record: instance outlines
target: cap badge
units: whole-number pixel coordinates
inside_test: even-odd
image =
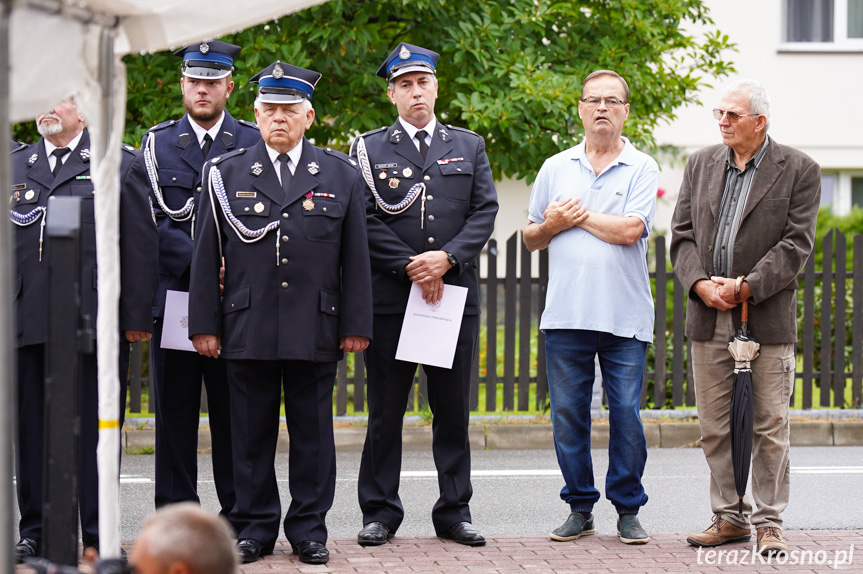
[[[310,162],[307,167],[308,170],[310,174],[314,175],[318,173],[319,171],[319,166],[317,162]]]
[[[33,166],[38,159],[38,155],[34,153],[35,154],[32,154],[28,160],[28,165]]]
[[[262,173],[263,167],[260,162],[255,162],[251,167],[251,172],[256,176],[258,176]]]
[[[283,69],[278,62],[277,62],[274,67],[272,74],[273,78],[278,79],[282,78],[284,75],[284,71]]]
[[[402,46],[402,47],[399,53],[399,58],[403,60],[406,60],[410,58],[412,54],[411,53],[405,46]]]
[[[412,169],[409,167],[405,167],[402,172],[403,176],[408,178],[412,177],[413,173]]]
[[[256,213],[262,213],[265,209],[265,205],[261,202],[259,202],[255,204],[254,209]]]
[[[202,42],[199,48],[199,50],[202,54],[206,54],[209,52],[210,48],[207,42]]]

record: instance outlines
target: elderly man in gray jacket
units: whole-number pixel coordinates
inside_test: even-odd
[[[689,296],[685,333],[692,343],[692,358],[703,449],[711,472],[710,495],[714,521],[704,532],[690,535],[686,541],[695,546],[710,547],[751,538],[751,524],[756,527],[759,553],[766,554],[785,553],[788,548],[782,536],[782,513],[789,500],[789,399],[794,385],[797,295],[797,276],[812,251],[821,190],[821,172],[817,163],[801,152],[780,144],[767,136],[770,115],[768,91],[755,80],[743,80],[727,86],[714,116],[718,121],[723,143],[697,151],[688,160],[672,222],[671,260],[676,275]],[[738,501],[732,468],[729,416],[734,362],[726,346],[741,324],[741,303],[748,300],[751,333],[761,344],[761,356],[752,363],[754,387],[754,427],[752,473],[753,506],[745,498],[742,515],[737,512]]]

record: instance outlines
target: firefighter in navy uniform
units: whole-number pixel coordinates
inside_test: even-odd
[[[405,513],[398,495],[403,417],[417,365],[394,359],[412,281],[421,284],[426,302],[437,302],[441,297],[444,283],[468,287],[467,300],[452,369],[422,366],[428,378],[429,405],[433,413],[433,451],[439,479],[440,496],[431,513],[437,536],[475,547],[486,542],[471,523],[469,501],[472,495],[468,430],[470,372],[476,348],[480,308],[476,259],[492,233],[498,202],[483,139],[475,133],[436,122],[433,106],[437,95],[436,66],[439,54],[403,42],[389,55],[376,74],[388,81],[387,95],[398,111],[399,119],[391,126],[364,134],[352,144],[351,156],[360,163],[367,186],[367,221],[373,281],[374,311],[373,341],[365,354],[368,377],[369,425],[360,468],[358,491],[364,526],[357,538],[362,546],[382,544],[396,533]]]
[[[97,313],[97,279],[94,204],[94,187],[90,179],[90,135],[74,101],[69,98],[35,119],[42,138],[36,144],[22,147],[11,154],[12,184],[10,195],[10,217],[14,225],[16,274],[12,285],[17,321],[16,337],[18,385],[18,428],[16,485],[21,516],[19,524],[20,539],[15,549],[17,560],[39,555],[41,548],[43,492],[43,440],[45,361],[47,337],[48,266],[43,227],[52,196],[78,196],[82,198],[82,239],[80,269],[81,313],[90,316],[90,327],[95,333]],[[128,342],[149,338],[152,326],[151,301],[157,285],[157,232],[147,195],[129,184],[138,176],[132,166],[138,154],[132,146],[123,146],[120,170],[120,258],[121,262],[120,335],[111,344],[120,344],[121,396],[125,398],[125,372],[122,366],[128,364]],[[79,501],[83,546],[98,548],[98,479],[96,459],[98,432],[97,358],[96,352],[82,356],[81,466]],[[124,399],[121,403],[121,418],[125,407]]]
[[[159,289],[153,304],[154,334],[151,346],[151,397],[156,419],[156,444],[155,507],[182,501],[200,502],[197,491],[197,453],[202,378],[207,394],[214,480],[222,515],[227,516],[235,501],[232,465],[228,386],[223,362],[191,352],[160,348],[167,290],[188,292],[193,245],[193,236],[202,186],[201,170],[206,160],[243,147],[251,147],[261,140],[255,124],[233,118],[224,108],[234,86],[232,79],[233,61],[241,48],[218,40],[184,47],[174,54],[183,57],[181,85],[186,113],[181,119],[164,122],[152,128],[143,138],[142,149],[147,175],[139,184],[147,187],[152,197],[159,229]]]
[[[191,276],[189,332],[195,346],[205,356],[221,355],[226,364],[230,386],[236,504],[229,517],[238,534],[237,551],[245,564],[271,552],[278,536],[281,509],[274,465],[279,426],[280,394],[284,387],[284,406],[290,440],[289,479],[291,503],[284,520],[284,533],[301,562],[318,564],[328,562],[326,515],[333,502],[336,475],[332,412],[332,391],[338,362],[345,352],[362,352],[371,338],[372,300],[363,183],[354,162],[342,153],[313,146],[304,136],[316,116],[310,101],[320,74],[276,61],[249,81],[260,83],[254,112],[264,140],[256,145],[214,158],[204,166],[204,193],[200,211]],[[224,292],[220,297],[219,272],[224,257]]]

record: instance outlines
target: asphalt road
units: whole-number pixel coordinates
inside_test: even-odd
[[[543,536],[566,519],[568,508],[558,497],[562,481],[553,450],[486,450],[473,452],[473,522],[488,536]],[[786,529],[860,529],[863,523],[863,447],[792,447],[792,489],[790,505],[784,514]],[[651,533],[701,531],[709,524],[711,516],[708,500],[708,468],[700,449],[650,449],[644,481],[650,500],[640,513],[641,523]],[[431,452],[405,452],[400,492],[407,516],[399,531],[401,536],[434,536],[429,514],[438,493]],[[136,537],[141,521],[152,510],[154,463],[153,455],[128,455],[123,457],[121,485],[121,540],[128,541]],[[335,503],[328,517],[330,537],[354,537],[362,525],[362,518],[356,498],[356,479],[360,453],[347,452],[338,454],[338,473]],[[208,455],[200,455],[199,481],[203,507],[218,510]],[[616,516],[612,505],[603,497],[595,508],[597,533],[614,533]],[[593,450],[594,468],[598,488],[602,493],[608,460],[606,450]],[[283,498],[283,511],[287,508],[288,492],[287,474],[288,454],[278,454],[277,473]]]

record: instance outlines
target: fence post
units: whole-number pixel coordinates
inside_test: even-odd
[[[835,308],[834,325],[834,357],[833,378],[834,406],[844,408],[845,368],[844,352],[845,346],[845,310],[846,278],[847,274],[846,267],[846,236],[840,231],[836,229],[835,264],[835,294],[833,299]]]
[[[503,407],[504,411],[510,411],[514,409],[515,365],[515,358],[516,312],[517,270],[516,266],[518,251],[517,245],[518,231],[507,240],[506,256],[505,299],[504,355],[504,394]]]
[[[853,239],[853,294],[852,343],[852,408],[863,408],[863,234],[857,234]]]
[[[530,379],[531,319],[532,282],[531,263],[532,256],[523,241],[519,241],[521,258],[521,268],[519,284],[519,354],[518,377],[518,408],[522,411],[528,410],[529,406]]]
[[[830,322],[831,318],[830,314],[832,294],[832,268],[833,256],[832,251],[834,230],[830,230],[824,237],[822,243],[822,290],[821,313],[821,333],[820,390],[820,406],[825,407],[830,407],[830,356],[831,352],[830,339],[831,335]]]
[[[493,239],[489,243],[488,250],[486,292],[486,379],[486,411],[491,412],[496,412],[497,388],[497,340],[498,304],[497,241]]]
[[[546,303],[547,292],[549,276],[549,258],[547,249],[544,249],[539,252],[539,286],[538,290],[539,296],[537,318],[537,365],[536,406],[538,412],[548,406],[547,399],[548,389],[547,366],[546,362],[545,339],[544,333],[539,328]]]
[[[813,249],[804,269],[804,289],[803,300],[804,316],[802,384],[802,409],[812,409],[812,398],[814,375],[813,371],[814,365],[814,355],[815,345],[814,341],[815,321],[815,253]],[[795,400],[792,392],[791,403]]]
[[[654,345],[655,351],[653,385],[653,398],[654,408],[661,408],[665,404],[666,390],[666,338],[667,284],[666,257],[666,238],[658,235],[655,240],[655,308]]]

